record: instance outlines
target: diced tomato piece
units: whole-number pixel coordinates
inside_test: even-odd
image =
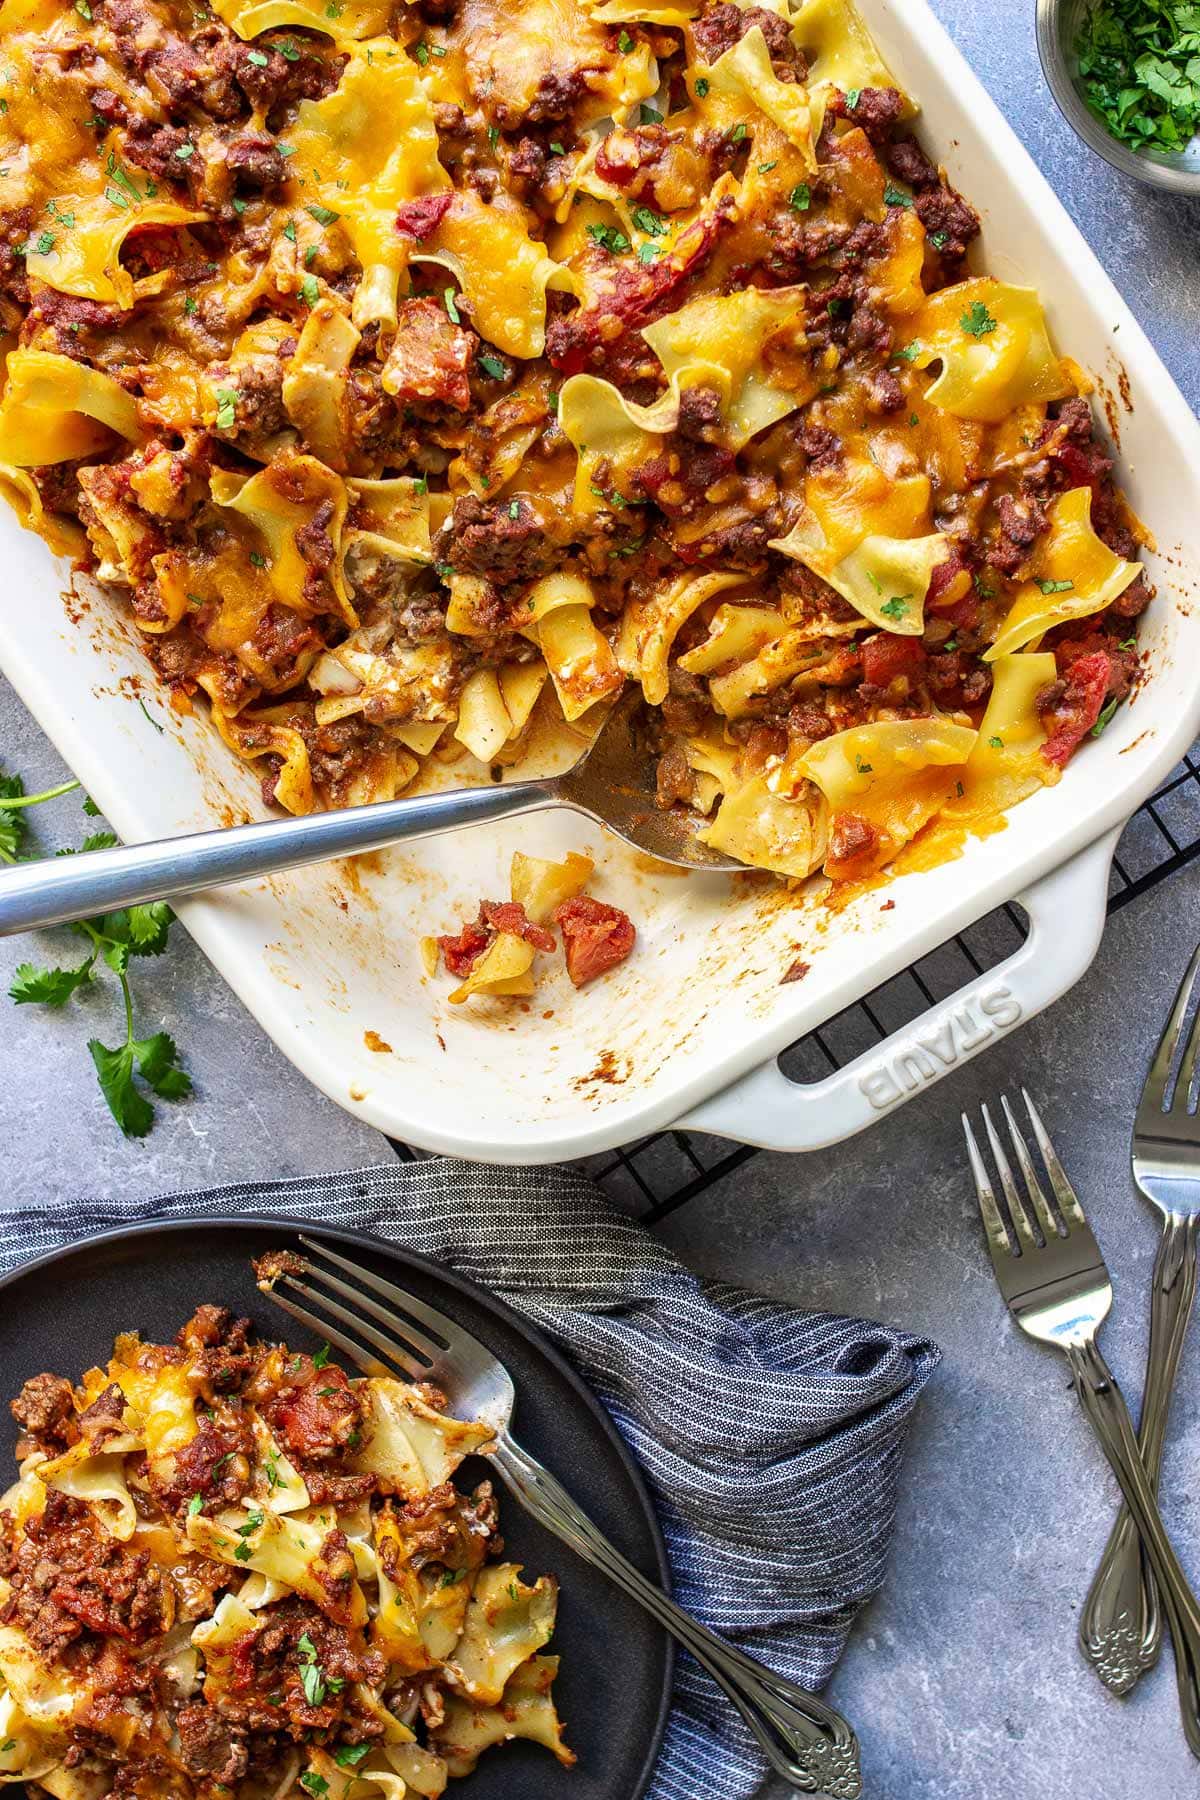
[[[282,1437],[289,1452],[300,1458],[320,1458],[340,1454],[362,1426],[362,1405],[342,1370],[335,1365],[320,1367],[308,1364],[302,1385],[282,1388],[267,1404],[265,1410],[270,1423]]]
[[[418,197],[401,205],[397,212],[395,224],[398,232],[421,242],[433,233],[450,208],[454,197],[453,190]]]
[[[475,921],[465,925],[456,936],[439,936],[438,940],[448,973],[460,978],[465,977],[499,933],[505,933],[523,938],[538,950],[549,952],[554,950],[556,941],[552,932],[528,919],[521,904],[510,901],[496,902],[483,900]]]
[[[585,895],[579,895],[560,904],[552,915],[562,931],[568,975],[574,985],[579,987],[622,962],[632,950],[636,936],[634,924],[623,910]]]
[[[1065,690],[1043,716],[1051,735],[1041,749],[1044,759],[1059,767],[1065,766],[1083,738],[1095,726],[1108,693],[1112,671],[1111,659],[1104,650],[1076,658],[1067,672]]]
[[[733,219],[733,204],[723,199],[714,209],[697,217],[680,233],[672,251],[653,262],[611,260],[613,266],[604,268],[605,286],[596,299],[548,325],[545,352],[551,363],[567,375],[581,372],[593,350],[616,337],[620,326],[629,329],[645,326],[668,309],[681,285],[706,262],[722,232]]]
[[[441,936],[437,940],[449,974],[461,979],[466,976],[479,958],[487,948],[494,934],[478,923],[465,924],[458,934]]]
[[[498,902],[485,901],[481,904],[480,919],[496,933],[505,933],[521,937],[540,951],[552,951],[555,947],[555,936],[546,928],[529,921],[521,904],[512,901]]]
[[[926,663],[926,653],[920,638],[883,633],[864,640],[862,647],[863,677],[865,682],[885,688],[896,678],[905,677],[912,681],[919,680]]]

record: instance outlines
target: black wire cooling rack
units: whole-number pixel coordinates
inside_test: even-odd
[[[1026,933],[1020,909],[1010,904],[985,917],[791,1046],[780,1059],[784,1072],[797,1081],[813,1082],[837,1070],[976,976],[1011,955]],[[761,1152],[695,1133],[669,1129],[585,1161],[587,1172],[646,1223],[653,1223],[679,1208]],[[1120,839],[1112,867],[1108,910],[1113,911],[1134,901],[1200,856],[1200,748],[1198,744],[1131,818]],[[395,1141],[396,1154],[408,1160],[421,1153]]]

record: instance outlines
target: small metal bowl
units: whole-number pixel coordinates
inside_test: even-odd
[[[1075,47],[1093,0],[1037,0],[1037,43],[1043,71],[1059,109],[1078,136],[1114,168],[1158,188],[1177,193],[1200,195],[1200,142],[1193,140],[1181,153],[1167,153],[1150,148],[1135,151],[1112,135],[1088,105],[1079,75]]]

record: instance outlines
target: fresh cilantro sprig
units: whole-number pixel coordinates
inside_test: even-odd
[[[1074,47],[1087,104],[1114,136],[1137,150],[1150,146],[1171,153],[1182,149],[1200,126],[1200,6],[1185,0],[1101,0],[1085,12]]]
[[[131,959],[163,954],[174,915],[164,902],[131,907],[75,922],[68,929],[86,940],[90,950],[82,962],[68,966],[39,967],[28,961],[17,966],[8,993],[15,1004],[42,1005],[57,1010],[93,983],[102,965],[118,978],[122,997],[125,1029],[124,1041],[112,1049],[94,1037],[87,1042],[99,1085],[113,1117],[127,1137],[144,1137],[154,1123],[154,1108],[145,1090],[164,1100],[180,1100],[192,1091],[191,1077],[179,1066],[177,1046],[166,1032],[136,1037],[129,969]],[[33,795],[25,795],[20,777],[0,775],[0,860],[11,864],[25,859],[26,809],[78,789],[74,780]],[[118,841],[112,832],[101,831],[84,838],[79,854],[112,847]],[[95,817],[97,808],[85,797],[84,810]]]

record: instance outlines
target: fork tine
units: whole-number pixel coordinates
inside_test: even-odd
[[[1046,1239],[1047,1243],[1062,1234],[1049,1202],[1040,1184],[1035,1167],[1006,1095],[1001,1096],[1001,1105],[1022,1173],[1026,1190]]]
[[[1191,1091],[1196,1074],[1198,1058],[1200,1054],[1200,1010],[1198,1010],[1182,1054],[1175,1086],[1171,1109],[1172,1113],[1188,1112]]]
[[[336,1347],[365,1374],[373,1376],[386,1375],[390,1376],[393,1372],[365,1351],[346,1335],[332,1327],[327,1322],[278,1293],[276,1289],[267,1289],[266,1297],[289,1316]]]
[[[330,1272],[311,1264],[306,1271],[310,1278],[335,1291],[381,1325],[401,1331],[408,1344],[431,1364],[442,1354],[442,1347],[434,1342],[406,1318],[402,1319]]]
[[[298,1239],[311,1254],[331,1262],[376,1293],[391,1301],[398,1310],[423,1326],[443,1351],[449,1350],[457,1328],[443,1315],[405,1290],[379,1276],[367,1267],[335,1252],[322,1243],[301,1232]]]
[[[990,1146],[999,1173],[1001,1185],[1017,1239],[1023,1252],[1037,1249],[1037,1241],[1027,1211],[1018,1191],[1006,1153],[993,1125],[987,1106],[983,1104],[981,1109]]]
[[[1014,1251],[968,1116],[964,1111],[961,1117],[971,1169],[975,1183],[978,1200],[993,1263],[999,1267],[1001,1259],[1009,1260],[1014,1256]]]
[[[1088,1229],[1086,1218],[1033,1100],[1027,1090],[1023,1086],[1021,1092],[1055,1196],[1069,1234],[1072,1226]]]
[[[349,1327],[384,1356],[419,1380],[427,1379],[431,1363],[429,1359],[420,1358],[413,1347],[380,1331],[340,1303],[290,1274],[284,1274],[281,1279],[288,1287],[331,1316],[342,1325]]]
[[[1163,1110],[1171,1068],[1200,969],[1200,946],[1198,946],[1180,983],[1173,1008],[1147,1075],[1142,1094],[1142,1107],[1150,1103],[1157,1112]],[[1186,1089],[1183,1102],[1186,1107]]]

